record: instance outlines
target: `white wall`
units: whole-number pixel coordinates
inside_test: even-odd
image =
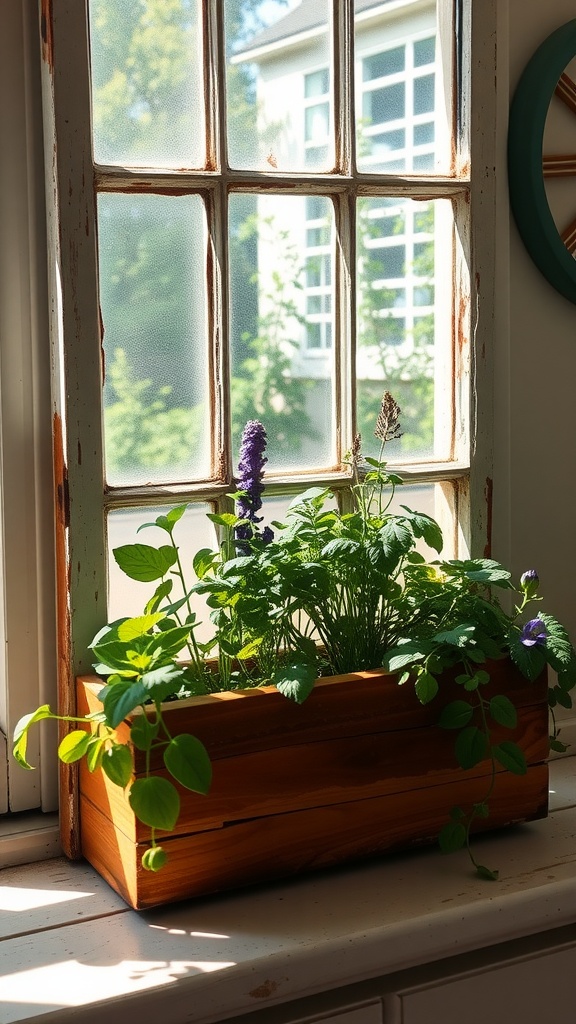
[[[576,343],[576,307],[555,291],[537,270],[523,246],[509,212],[506,173],[506,136],[508,104],[523,68],[539,44],[558,27],[576,17],[575,0],[497,0],[503,29],[498,38],[510,40],[507,48],[499,47],[499,116],[497,176],[502,227],[497,256],[497,312],[495,340],[495,436],[493,556],[510,562],[515,573],[532,567],[538,570],[546,600],[544,609],[557,615],[568,627],[576,640]],[[558,140],[557,152],[576,152],[573,145]],[[576,213],[576,178],[572,186]],[[484,0],[473,0],[481,6]]]

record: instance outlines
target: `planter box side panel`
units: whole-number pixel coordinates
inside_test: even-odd
[[[417,791],[456,781],[463,775],[455,760],[453,732],[436,728],[421,728],[359,736],[343,736],[338,739],[309,743],[218,759],[213,764],[213,783],[207,797],[180,788],[181,813],[173,834],[187,834],[221,826],[235,820],[249,819],[379,796]],[[90,773],[83,762],[80,773],[81,792],[107,815],[133,841],[146,841],[150,830],[135,819],[125,792],[106,777],[103,772]],[[537,706],[520,709],[516,730],[499,727],[494,730],[494,742],[512,739],[522,747],[528,764],[542,763],[547,755],[547,708]],[[485,759],[466,773],[466,778],[489,777],[491,764]],[[165,770],[158,775],[170,778]]]
[[[451,807],[481,800],[485,796],[486,778],[458,781],[420,791],[384,796],[245,821],[195,835],[170,837],[163,843],[168,853],[168,864],[157,874],[144,871],[139,863],[144,847],[129,840],[99,809],[82,796],[82,841],[84,855],[116,891],[135,909],[143,909],[165,903],[246,885],[260,883],[349,862],[434,841]],[[512,823],[545,817],[548,797],[548,766],[536,765],[523,777],[499,772],[490,802],[491,819],[478,822],[478,832]]]
[[[305,704],[296,705],[272,687],[216,694],[165,704],[163,710],[171,731],[188,732],[198,737],[207,747],[213,760],[251,752],[340,737],[435,726],[443,707],[449,702],[462,696],[462,689],[453,680],[458,671],[447,672],[438,696],[429,705],[421,705],[415,695],[412,683],[397,686],[397,676],[374,670],[336,677],[318,679]],[[547,685],[545,672],[533,683],[528,682],[510,662],[505,660],[488,663],[492,683],[482,691],[485,697],[504,692],[518,709],[539,704],[547,706]],[[96,676],[78,678],[78,714],[102,710],[97,695],[104,684]],[[143,771],[144,753],[136,752],[136,772]],[[128,740],[127,726],[119,729],[121,742]],[[161,756],[151,763],[153,768],[161,767]]]

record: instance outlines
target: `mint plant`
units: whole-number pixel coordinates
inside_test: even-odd
[[[193,560],[194,580],[189,580],[174,535],[187,507],[183,504],[139,528],[161,532],[160,544],[126,544],[113,551],[119,566],[131,579],[156,585],[140,616],[120,619],[103,627],[91,643],[95,672],[106,681],[99,694],[102,710],[86,719],[56,715],[46,704],[19,722],[14,735],[14,756],[25,769],[28,730],[41,719],[56,718],[78,725],[59,745],[59,757],[68,764],[84,757],[89,771],[103,770],[111,781],[126,790],[135,817],[151,828],[151,842],[141,861],[146,869],[159,870],[167,856],[156,840],[156,830],[172,831],[181,812],[178,785],[204,795],[210,790],[210,759],[202,743],[191,734],[171,735],[164,712],[164,702],[218,691],[273,684],[289,699],[302,704],[318,677],[382,667],[397,676],[398,685],[412,686],[419,703],[429,704],[437,697],[445,670],[452,668],[461,694],[439,712],[439,727],[455,733],[454,753],[457,764],[465,771],[488,759],[491,768],[484,796],[470,807],[453,807],[439,838],[444,852],[466,848],[478,874],[493,880],[498,873],[476,861],[469,839],[476,820],[490,816],[490,800],[499,767],[521,776],[527,771],[523,751],[513,740],[494,740],[494,729],[515,729],[518,715],[509,695],[488,689],[491,662],[508,656],[528,680],[535,681],[548,665],[556,675],[548,690],[552,724],[551,749],[564,751],[553,709],[572,706],[571,692],[576,682],[576,654],[565,628],[544,611],[528,619],[528,607],[540,602],[538,573],[528,569],[514,588],[509,571],[493,559],[427,560],[417,547],[423,543],[440,557],[443,543],[440,528],[432,517],[392,503],[402,478],[389,471],[383,457],[386,444],[400,436],[399,407],[389,392],[384,393],[374,433],[381,444],[378,459],[363,458],[359,434],[347,458],[350,474],[350,502],[342,509],[330,488],[310,488],[291,503],[284,522],[262,525],[266,432],[260,421],[248,421],[243,432],[234,512],[209,514],[220,532],[219,548],[198,550]],[[133,780],[131,753],[117,732],[129,715],[131,743],[145,754],[145,775]],[[213,631],[208,641],[200,641],[192,597],[204,595]],[[168,775],[160,777],[151,772],[152,755],[160,752]],[[515,594],[513,612],[506,612],[496,594]]]

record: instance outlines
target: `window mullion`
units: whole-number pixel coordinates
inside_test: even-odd
[[[59,608],[59,668],[62,711],[72,707],[74,688],[71,684],[74,674],[92,668],[87,645],[106,616],[105,526],[102,505],[103,481],[102,410],[102,352],[98,294],[94,284],[98,279],[95,201],[91,138],[91,112],[86,4],[73,0],[53,0],[52,11],[53,66],[44,65],[44,85],[47,164],[55,167],[55,181],[48,184],[48,222],[52,295],[59,298],[53,303],[51,328],[54,368],[54,411],[58,508],[57,536]]]
[[[210,192],[207,207],[208,228],[207,251],[208,334],[210,375],[210,393],[212,430],[212,474],[217,481],[229,482],[232,474],[232,457],[230,449],[231,421],[230,394],[229,305],[228,204],[228,178],[226,76],[226,50],[224,5],[203,0],[203,11],[206,28],[205,62],[207,66],[205,83],[208,93],[206,107],[210,114],[206,128],[209,143],[208,156],[213,151],[215,160],[207,165],[218,173],[218,178]]]
[[[338,466],[342,464],[342,459],[352,440],[355,418],[355,361],[356,325],[352,313],[355,307],[355,193],[352,182],[355,171],[354,44],[354,0],[333,0],[332,9],[333,108],[335,140],[335,166],[338,172],[350,178],[347,190],[335,197],[335,218],[334,285],[336,306],[338,313],[335,325],[335,347],[334,358],[335,394],[334,398],[336,450]]]

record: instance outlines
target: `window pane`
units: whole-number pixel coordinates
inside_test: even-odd
[[[428,113],[434,110],[434,75],[427,75],[425,76],[416,78],[414,82],[414,111],[415,115]]]
[[[405,67],[405,48],[402,46],[365,58],[363,62],[363,79],[367,81],[397,73],[403,71]]]
[[[138,529],[142,524],[152,522],[161,514],[166,514],[172,506],[162,507],[145,507],[116,510],[109,513],[107,521],[108,547],[108,618],[110,622],[120,617],[141,615],[148,600],[152,597],[158,581],[147,584],[130,579],[119,568],[112,553],[113,549],[122,545],[141,542],[156,545],[165,541],[159,528],[152,527],[137,534]],[[174,539],[178,547],[187,585],[191,586],[197,579],[192,569],[193,556],[204,546],[216,551],[217,543],[214,525],[207,517],[207,513],[214,510],[206,503],[197,503],[190,506],[176,526],[174,532]],[[213,633],[213,628],[209,620],[209,613],[204,598],[198,595],[191,595],[191,609],[197,614],[200,624],[196,637],[204,643]],[[172,596],[174,600],[183,597],[179,581],[175,579]]]
[[[435,38],[427,38],[427,39],[417,40],[414,44],[414,64],[416,68],[426,64],[435,62]]]
[[[328,104],[318,104],[307,107],[305,114],[305,142],[318,142],[323,141],[327,138],[329,127],[329,111]]]
[[[305,97],[308,98],[327,94],[329,92],[330,82],[328,69],[322,69],[322,70],[305,75]]]
[[[378,124],[396,120],[403,118],[405,114],[405,87],[403,83],[399,83],[365,92],[363,99],[363,114],[367,124]]]
[[[373,437],[373,428],[383,390],[390,390],[401,407],[403,436],[393,450],[404,459],[449,458],[451,439],[451,359],[452,334],[451,321],[452,214],[449,201],[419,202],[398,198],[374,198],[360,200],[358,207],[357,274],[358,309],[357,322],[357,396],[358,424],[367,454],[376,455],[378,443]],[[382,228],[392,221],[397,223],[401,245]],[[436,392],[444,398],[436,410]]]
[[[434,124],[431,122],[419,125],[415,125],[414,130],[414,145],[417,146],[430,144],[434,142]]]
[[[449,173],[451,168],[450,128],[452,117],[442,90],[436,88],[435,56],[437,51],[437,5],[433,0],[424,6],[416,0],[406,0],[399,9],[396,5],[378,4],[369,20],[359,16],[365,13],[366,0],[355,0],[356,112],[357,161],[360,170],[378,173],[415,172],[427,170]],[[389,123],[392,130],[386,137],[378,128]],[[421,119],[424,114],[429,115],[424,125],[414,124],[414,118]],[[414,153],[414,147],[425,147],[427,151]],[[420,69],[426,69],[429,73],[423,75]]]
[[[231,385],[234,451],[238,450],[242,428],[248,419],[262,420],[268,433],[268,470],[329,467],[334,464],[332,358],[331,343],[333,281],[332,256],[333,210],[327,199],[276,195],[248,196],[234,194],[230,200],[232,375]],[[306,248],[307,231],[312,227],[321,229],[325,242]],[[250,251],[258,274],[246,275],[246,258]],[[307,216],[307,211],[315,213],[313,222]]]
[[[205,165],[205,146],[203,116],[202,55],[196,5],[185,0],[161,4],[153,0],[141,0],[137,4],[119,0],[89,0],[92,73],[92,94],[95,160],[100,163],[140,166],[179,167],[197,168]]]
[[[208,477],[210,469],[207,362],[206,299],[204,276],[205,226],[203,204],[198,196],[174,197],[147,195],[101,194],[99,200],[100,293],[106,364],[104,407],[106,474],[109,484],[165,482]]]
[[[334,139],[331,124],[331,57],[328,0],[319,0],[301,5],[267,2],[256,3],[249,14],[237,0],[223,0],[227,46],[227,131],[229,163],[234,168],[284,171],[309,169],[330,170],[334,163]],[[314,41],[303,48],[291,45],[292,39],[306,29],[314,29]],[[308,104],[321,97],[327,98],[324,104]],[[305,142],[314,142],[318,148],[306,149]]]
[[[372,157],[376,156],[384,158],[390,153],[403,149],[406,144],[406,134],[404,129],[387,132],[380,132],[376,134],[368,136]]]

